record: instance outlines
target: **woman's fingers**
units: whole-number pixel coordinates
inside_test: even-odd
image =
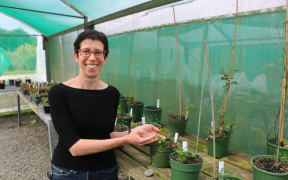
[[[152,126],[153,131],[158,132],[156,133],[160,132],[160,129],[156,128],[158,127]]]
[[[149,144],[147,143],[152,143],[158,140],[157,138],[157,134],[156,133],[152,133],[151,135],[144,137],[139,137],[141,138],[139,142],[138,143],[142,145]]]

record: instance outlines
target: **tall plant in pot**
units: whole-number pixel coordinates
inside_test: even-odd
[[[160,99],[157,99],[157,103],[156,100],[157,96],[158,82],[158,63],[157,61],[156,68],[155,78],[154,95],[154,102],[156,102],[156,106],[145,106],[143,112],[143,113],[145,117],[149,117],[152,121],[156,121],[160,123],[161,122],[161,118],[162,110],[160,107]]]
[[[136,77],[136,62],[135,60],[135,64],[134,79],[134,99],[130,102],[127,103],[128,107],[128,110],[130,113],[132,108],[132,112],[133,118],[132,117],[133,122],[136,122],[141,121],[141,118],[143,114],[143,110],[144,104],[143,102],[137,100],[137,94]]]
[[[121,114],[127,114],[128,112],[128,105],[126,104],[133,102],[134,99],[133,94],[130,93],[129,95],[125,96],[121,96],[120,99],[120,106]]]
[[[216,124],[215,125],[215,134],[216,140],[215,138],[216,148],[216,158],[220,158],[224,157],[228,155],[228,149],[230,137],[233,131],[232,132],[233,125],[231,122],[225,121],[226,109],[228,94],[227,92],[229,91],[231,85],[237,85],[237,82],[233,79],[232,75],[232,71],[230,75],[228,75],[222,68],[221,73],[221,78],[225,83],[224,87],[226,91],[224,104],[220,109],[218,112],[216,120],[217,120]],[[213,127],[213,123],[210,131],[209,129],[208,133],[207,141],[208,155],[213,157],[213,133],[212,129]],[[235,73],[238,70],[234,70]]]
[[[267,180],[288,180],[288,154],[285,147],[287,142],[283,139],[284,131],[284,120],[286,102],[287,82],[287,66],[288,44],[288,24],[286,23],[286,44],[284,63],[282,85],[281,99],[280,110],[279,114],[280,116],[278,128],[278,133],[274,139],[270,140],[270,147],[267,147],[268,153],[271,153],[272,155],[262,155],[254,156],[251,161],[252,167],[253,165],[253,170],[254,180],[258,180],[262,179]],[[288,18],[288,0],[286,2],[286,22],[287,22]]]
[[[189,103],[185,104],[184,108],[181,112],[180,114],[179,114],[168,112],[169,122],[169,128],[170,136],[172,137],[174,136],[176,132],[181,136],[183,136],[184,135],[187,121],[191,116],[193,111],[195,110],[195,106],[192,104],[187,104]]]

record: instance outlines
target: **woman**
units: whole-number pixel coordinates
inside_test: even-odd
[[[111,86],[100,80],[100,72],[108,58],[109,51],[107,38],[103,33],[93,30],[90,30],[80,33],[74,43],[74,58],[80,68],[79,75],[63,83],[58,84],[51,88],[49,92],[49,101],[51,108],[52,121],[59,136],[59,141],[54,151],[52,160],[51,169],[48,173],[49,178],[53,180],[75,179],[80,180],[84,179],[95,180],[117,180],[117,169],[115,157],[113,150],[116,147],[128,144],[144,145],[157,141],[157,137],[160,130],[151,125],[144,125],[125,132],[113,132],[116,115],[119,102],[119,92],[115,87]]]

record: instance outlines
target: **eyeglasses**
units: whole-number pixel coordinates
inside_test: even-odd
[[[80,55],[84,57],[88,57],[93,53],[95,57],[100,58],[104,58],[106,54],[106,51],[104,50],[97,49],[94,51],[90,50],[92,49],[88,49],[84,48],[86,49],[79,49],[78,51]]]

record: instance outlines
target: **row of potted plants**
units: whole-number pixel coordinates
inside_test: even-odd
[[[32,101],[37,105],[39,105],[41,103],[43,104],[44,112],[46,113],[50,113],[50,106],[48,100],[48,92],[51,87],[56,84],[53,82],[40,82],[42,83],[36,82],[30,82],[30,83],[26,81],[26,83],[21,83],[20,85],[20,89],[23,93],[25,95],[30,96],[31,101]]]

